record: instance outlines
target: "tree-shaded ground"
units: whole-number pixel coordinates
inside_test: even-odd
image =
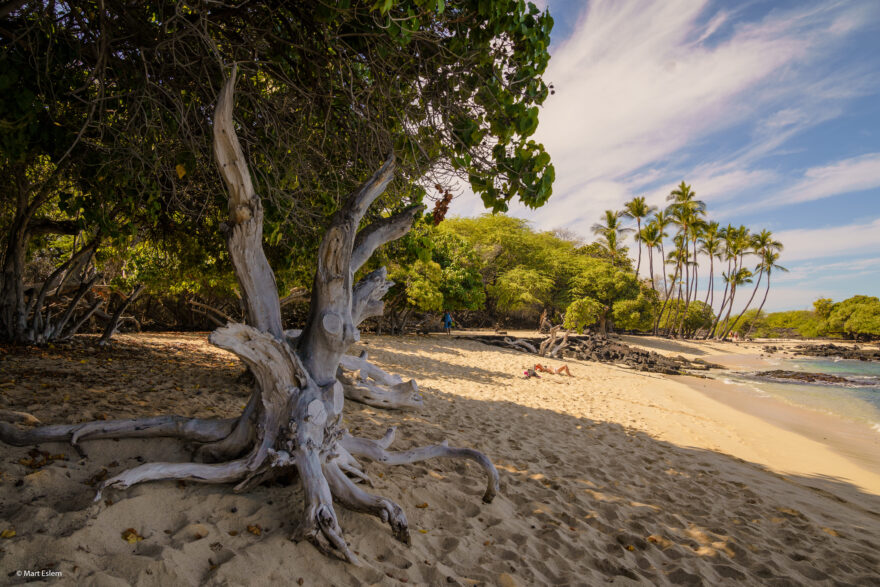
[[[367,565],[359,569],[324,557],[309,545],[289,542],[288,535],[301,503],[298,487],[262,486],[245,495],[234,495],[229,487],[163,481],[109,494],[92,506],[95,480],[153,458],[184,461],[190,456],[173,440],[84,441],[85,460],[64,443],[39,446],[54,459],[31,455],[32,448],[4,447],[0,468],[0,531],[14,528],[16,536],[0,540],[0,581],[13,581],[16,568],[60,569],[68,581],[147,583],[288,583],[354,585],[405,580],[411,584],[498,584],[505,573],[522,584],[596,584],[611,580],[658,584],[876,584],[880,562],[880,499],[833,479],[782,477],[746,462],[710,451],[682,448],[614,424],[501,401],[479,401],[456,395],[456,387],[475,385],[503,386],[515,376],[494,364],[482,364],[475,380],[447,378],[442,365],[454,354],[470,352],[472,343],[441,339],[426,350],[409,339],[366,338],[365,345],[379,365],[408,376],[422,376],[426,407],[418,413],[381,412],[354,404],[345,406],[345,423],[355,434],[376,437],[388,426],[399,425],[399,449],[448,438],[451,444],[476,446],[496,460],[503,488],[493,505],[479,503],[485,480],[476,466],[443,460],[398,467],[367,464],[379,491],[400,503],[409,512],[414,545],[403,549],[377,519],[343,510],[340,515],[350,543]],[[209,346],[201,335],[122,336],[111,350],[45,348],[3,353],[0,365],[0,400],[5,409],[29,411],[46,423],[73,422],[103,413],[112,418],[169,413],[224,417],[238,414],[248,388],[235,382],[243,369],[232,356]]]

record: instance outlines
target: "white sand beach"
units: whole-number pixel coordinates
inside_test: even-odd
[[[401,545],[378,519],[339,508],[340,524],[365,565],[359,568],[321,555],[313,546],[288,539],[300,508],[298,484],[262,486],[247,494],[234,494],[230,487],[164,481],[106,493],[105,500],[92,505],[94,479],[151,460],[185,460],[189,453],[171,439],[83,442],[86,458],[61,443],[39,447],[52,455],[66,455],[35,470],[25,466],[31,449],[5,447],[0,467],[0,531],[13,528],[16,536],[0,540],[0,563],[4,581],[15,582],[18,569],[55,569],[65,583],[100,585],[243,584],[365,585],[374,584],[546,585],[647,584],[667,585],[820,584],[875,584],[880,578],[880,472],[868,460],[848,459],[831,447],[712,397],[711,380],[640,373],[612,365],[567,360],[573,376],[521,377],[529,356],[454,337],[436,336],[406,337],[366,336],[360,345],[383,369],[417,379],[426,401],[420,412],[390,412],[348,403],[344,421],[355,434],[379,438],[390,425],[399,427],[393,450],[450,440],[450,445],[477,448],[493,459],[501,475],[501,493],[491,505],[479,501],[486,481],[471,463],[439,460],[408,466],[367,465],[377,493],[401,504],[411,524],[412,545]],[[112,356],[85,349],[73,359],[53,352],[4,356],[0,407],[28,411],[46,423],[173,413],[206,417],[235,415],[246,397],[247,387],[234,381],[241,368],[234,357],[207,345],[204,334],[121,335]],[[731,355],[741,362],[760,361],[760,346],[677,343],[646,338],[628,342],[666,353],[691,353],[709,361]],[[73,361],[92,367],[88,378],[78,375]],[[122,537],[128,528],[144,539],[131,543]],[[60,394],[64,401],[47,403],[41,394]],[[149,370],[126,369],[148,361]]]

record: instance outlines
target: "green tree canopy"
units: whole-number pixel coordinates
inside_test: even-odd
[[[209,118],[219,87],[233,64],[239,68],[235,118],[257,190],[264,199],[266,251],[283,282],[286,268],[292,281],[309,275],[324,219],[393,151],[398,157],[398,177],[365,223],[422,200],[427,185],[445,185],[454,178],[466,179],[491,210],[504,210],[512,199],[537,208],[550,197],[554,172],[548,153],[531,138],[536,128],[538,108],[550,92],[542,77],[549,58],[551,16],[519,0],[397,0],[377,3],[371,0],[334,3],[258,1],[232,6],[207,2],[102,0],[71,3],[24,2],[0,22],[0,124],[0,168],[9,185],[0,198],[0,224],[12,235],[4,250],[1,329],[9,335],[22,312],[21,272],[35,221],[74,220],[105,237],[182,241],[168,251],[182,251],[190,236],[210,233],[217,243],[226,194],[214,167]],[[175,264],[184,272],[189,258],[182,255]]]

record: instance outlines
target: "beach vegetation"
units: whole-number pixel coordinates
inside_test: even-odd
[[[880,300],[872,296],[857,295],[837,303],[828,298],[820,298],[815,301],[813,310],[776,312],[765,314],[752,310],[746,313],[737,328],[740,335],[750,332],[759,337],[784,338],[843,338],[859,340],[870,340],[880,338]]]
[[[596,324],[603,320],[607,312],[606,307],[599,301],[590,297],[583,297],[573,301],[566,310],[563,325],[564,328],[573,330],[579,334],[583,332],[585,328]]]

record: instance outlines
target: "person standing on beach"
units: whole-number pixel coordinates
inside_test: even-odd
[[[444,314],[442,320],[445,332],[449,335],[451,335],[451,329],[453,322],[451,315],[448,310],[444,310]]]

